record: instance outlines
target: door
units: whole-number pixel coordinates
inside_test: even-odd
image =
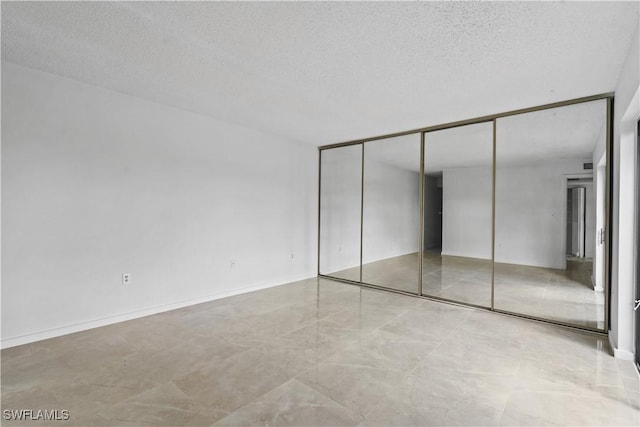
[[[567,195],[567,254],[576,257],[584,257],[585,253],[585,187],[569,187]]]

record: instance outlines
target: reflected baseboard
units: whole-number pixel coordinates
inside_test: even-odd
[[[485,257],[487,256],[479,256],[479,255],[460,252],[450,251],[442,251],[440,255],[443,257],[461,258],[465,258],[473,260],[481,260],[492,261],[491,256]]]
[[[593,289],[596,292],[604,292],[604,287],[602,286],[600,286],[595,282],[595,278],[592,274],[591,277],[591,281]]]

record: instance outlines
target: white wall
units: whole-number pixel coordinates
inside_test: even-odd
[[[612,246],[611,309],[610,316],[611,320],[609,336],[616,357],[632,359],[634,350],[633,308],[634,292],[634,261],[637,248],[634,247],[634,210],[633,201],[638,192],[634,185],[635,154],[636,146],[635,127],[640,114],[640,35],[637,29],[615,89],[613,151],[613,186],[611,242]]]
[[[371,159],[366,159],[365,166],[364,200],[363,221],[363,264],[379,260],[417,252],[419,248],[418,234],[419,226],[419,173],[410,171]]]
[[[6,347],[248,290],[314,276],[316,264],[317,148],[279,138],[201,116],[4,62],[2,68],[2,345]],[[132,273],[132,285],[122,286],[120,274]]]
[[[452,168],[443,170],[443,228],[442,255],[461,256],[475,258],[491,259],[492,231],[492,169],[488,167],[477,168]]]

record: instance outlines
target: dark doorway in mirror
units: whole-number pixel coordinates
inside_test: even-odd
[[[436,253],[439,255],[442,250],[443,196],[442,179],[442,173],[431,175],[425,175],[424,188],[424,250]]]

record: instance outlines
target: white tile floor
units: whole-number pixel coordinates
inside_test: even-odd
[[[2,409],[68,409],[72,415],[70,421],[3,422],[3,425],[148,426],[322,425],[326,426],[519,425],[640,425],[640,381],[632,363],[611,357],[606,337],[589,335],[507,316],[343,284],[323,279],[311,279],[2,351]]]

